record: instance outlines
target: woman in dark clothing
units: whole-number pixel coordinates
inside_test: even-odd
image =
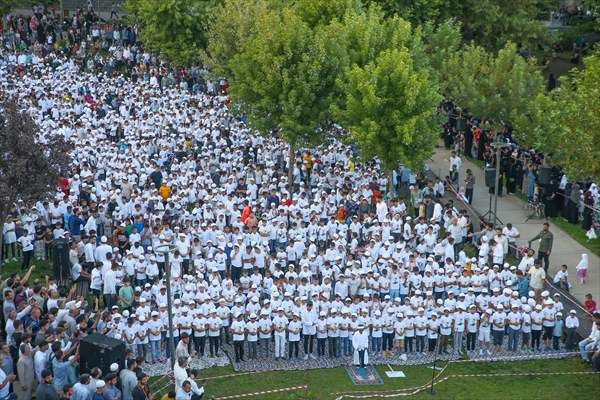
[[[585,191],[583,203],[584,205],[582,226],[585,231],[588,231],[592,227],[593,219],[594,198],[593,197],[591,191]]]
[[[569,222],[573,224],[577,224],[579,216],[579,202],[580,188],[578,183],[572,183],[571,190],[567,206],[567,217]]]

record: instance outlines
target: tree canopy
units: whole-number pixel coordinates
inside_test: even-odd
[[[18,200],[26,201],[39,199],[55,193],[59,179],[66,171],[70,162],[68,154],[69,146],[62,137],[54,136],[46,143],[42,143],[37,139],[38,127],[30,116],[25,112],[20,110],[15,102],[4,99],[0,103],[0,150],[0,185],[3,189],[0,195],[0,221],[6,214],[12,205]]]
[[[401,162],[413,167],[419,166],[432,155],[433,145],[439,136],[440,122],[437,112],[437,107],[441,99],[436,86],[429,77],[429,71],[416,65],[408,48],[396,48],[382,51],[378,56],[363,67],[353,66],[339,82],[344,92],[344,104],[340,107],[334,106],[334,114],[341,123],[350,130],[352,137],[360,147],[362,156],[366,158],[379,157],[385,170],[390,170]]]
[[[563,167],[569,177],[576,179],[589,176],[595,179],[600,178],[600,103],[600,50],[584,59],[584,70],[574,69],[560,80],[560,87],[554,90],[547,95],[539,95],[533,100],[528,112],[523,118],[528,120],[524,123],[525,128],[519,130],[519,139],[523,142],[546,153],[553,162]]]
[[[544,92],[544,81],[540,71],[532,59],[525,59],[518,54],[516,44],[509,43],[495,55],[486,51],[482,47],[471,44],[461,51],[453,53],[442,63],[440,83],[444,92],[451,99],[463,107],[467,107],[471,114],[489,119],[497,126],[501,124],[522,122],[522,116],[528,109],[532,99]]]
[[[215,0],[126,0],[125,9],[133,18],[140,28],[140,37],[145,47],[175,65],[190,65],[200,62],[202,55],[207,43],[207,33],[213,9],[218,2]]]
[[[473,42],[489,50],[498,50],[504,46],[506,42],[510,41],[528,46],[537,45],[546,35],[546,29],[543,24],[543,20],[548,18],[550,11],[555,4],[549,0],[515,0],[511,1],[501,0],[370,0],[370,2],[379,4],[388,16],[399,15],[416,25],[422,25],[429,23],[437,25],[451,19],[460,23],[465,42]]]

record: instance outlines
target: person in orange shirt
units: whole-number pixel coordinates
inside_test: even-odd
[[[164,201],[167,201],[169,198],[171,193],[171,189],[167,184],[163,183],[159,189],[159,192]]]
[[[244,207],[241,215],[243,224],[244,222],[245,224],[247,219],[251,214],[251,208],[249,205],[249,204],[248,200],[244,200],[243,205],[244,203]]]

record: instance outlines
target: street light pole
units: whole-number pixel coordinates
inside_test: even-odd
[[[165,257],[165,277],[166,281],[167,301],[168,325],[169,330],[169,334],[168,343],[170,354],[170,360],[171,370],[175,369],[174,368],[175,362],[175,349],[173,333],[174,329],[173,328],[172,300],[171,291],[171,284],[170,286],[171,279],[169,257],[170,251],[176,246],[172,245],[166,244],[158,247],[165,249],[167,250],[159,250],[159,252],[163,253]]]
[[[496,171],[495,176],[494,195],[494,199],[493,222],[495,228],[500,221],[497,214],[497,209],[500,179],[500,166],[501,150],[505,147],[511,146],[510,144],[501,142],[498,133],[496,133],[494,142],[492,144],[496,151],[496,160],[495,167]]]

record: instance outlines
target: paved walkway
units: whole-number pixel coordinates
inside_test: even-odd
[[[569,281],[572,286],[570,291],[582,304],[586,293],[592,293],[596,301],[600,300],[600,258],[592,253],[552,223],[550,229],[554,235],[553,249],[550,258],[549,274],[551,279],[563,263],[569,267]],[[523,201],[513,195],[505,195],[498,198],[498,217],[504,224],[511,222],[519,231],[521,236],[518,240],[518,245],[527,245],[527,241],[541,231],[544,220],[534,219],[525,222],[530,212],[526,209]],[[460,179],[463,183],[466,169],[471,168],[476,179],[474,194],[473,207],[482,214],[487,212],[489,205],[489,198],[488,189],[485,185],[484,171],[475,164],[463,158],[460,174]],[[442,178],[448,174],[450,151],[438,146],[434,155],[428,164],[433,173]],[[588,279],[585,284],[581,285],[575,275],[575,267],[579,261],[581,253],[587,253],[589,257]],[[537,250],[538,242],[533,242],[532,247]]]

